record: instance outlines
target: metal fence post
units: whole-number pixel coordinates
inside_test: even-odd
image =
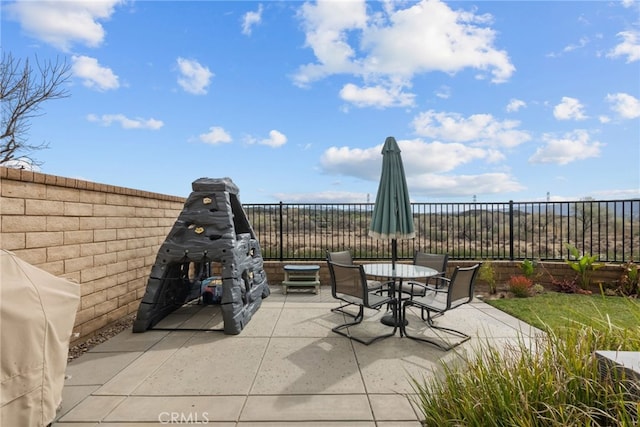
[[[279,206],[279,254],[280,252],[279,260],[282,261],[284,260],[284,255],[283,234],[284,236],[283,227],[283,203],[284,202],[280,201]]]
[[[512,262],[515,259],[514,254],[514,215],[513,200],[509,200],[509,244],[510,252],[509,257]]]

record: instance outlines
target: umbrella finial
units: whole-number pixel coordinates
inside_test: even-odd
[[[382,149],[383,156],[385,152],[396,152],[400,153],[400,149],[395,138],[392,136],[390,136],[386,138],[386,139]]]

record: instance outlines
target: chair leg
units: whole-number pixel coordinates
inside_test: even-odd
[[[438,326],[434,324],[433,319],[435,317],[439,317],[445,313],[436,312],[434,316],[431,315],[431,311],[425,308],[421,307],[421,317],[425,320],[429,327],[436,330],[442,331],[461,338],[459,341],[453,344],[421,336],[411,335],[408,334],[405,326],[401,325],[402,330],[401,335],[404,331],[404,335],[411,339],[417,340],[429,343],[434,345],[445,351],[447,351],[465,342],[471,338],[471,336],[457,330]],[[409,304],[405,303],[402,308],[403,314],[403,318],[406,318],[406,309]],[[427,311],[427,318],[424,319],[424,312]]]
[[[432,315],[431,316],[428,312],[427,314],[427,318],[425,318],[425,312],[429,311],[426,308],[422,307],[421,308],[421,319],[426,322],[427,320],[428,322],[428,318],[434,319],[434,318],[442,316],[446,313],[442,312],[438,312]]]
[[[343,336],[361,343],[365,345],[368,345],[380,339],[389,337],[394,336],[397,330],[397,326],[394,327],[391,333],[381,335],[370,338],[372,339],[366,340],[352,336],[349,330],[349,327],[357,325],[361,323],[363,319],[364,315],[364,306],[360,306],[359,312],[355,317],[353,322],[349,322],[332,328],[332,331]],[[346,332],[342,331],[346,329]]]
[[[358,315],[344,310],[346,308],[355,304],[347,303],[346,303],[338,307],[331,309],[332,312],[339,313],[355,318]]]

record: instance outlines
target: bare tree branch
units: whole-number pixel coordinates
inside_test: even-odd
[[[2,106],[2,115],[0,123],[0,164],[15,160],[19,157],[28,157],[31,153],[48,147],[48,143],[32,144],[28,143],[28,134],[30,127],[30,119],[42,115],[41,108],[44,101],[68,97],[69,93],[64,86],[70,77],[70,65],[64,60],[47,61],[40,63],[36,57],[37,70],[32,68],[28,59],[24,60],[24,66],[21,60],[14,58],[11,53],[3,53],[0,68],[0,102]]]

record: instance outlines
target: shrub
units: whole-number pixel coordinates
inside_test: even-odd
[[[638,426],[638,404],[628,393],[628,387],[624,381],[603,381],[595,354],[596,350],[640,351],[640,315],[637,304],[630,301],[629,310],[634,310],[639,321],[625,328],[612,325],[604,315],[601,320],[608,327],[597,329],[577,323],[561,332],[544,334],[532,339],[522,338],[516,343],[501,350],[489,342],[482,344],[464,367],[457,364],[444,365],[444,376],[428,381],[411,380],[416,393],[415,402],[423,416],[423,425],[486,426]]]
[[[622,295],[631,296],[638,296],[640,293],[640,276],[637,263],[636,265],[631,259],[622,266],[624,272],[621,277],[619,291]]]
[[[539,263],[542,269],[549,277],[552,287],[552,289],[558,292],[565,293],[591,294],[590,290],[581,288],[578,284],[577,280],[577,276],[573,278],[569,279],[556,279],[545,267],[544,263]]]
[[[565,279],[559,280],[553,279],[552,284],[558,292],[566,293],[587,294],[591,294],[591,291],[583,289],[579,286],[576,279]]]
[[[525,259],[520,266],[520,270],[521,269],[524,276],[528,278],[533,278],[534,270],[535,266],[533,262],[533,261]]]
[[[487,260],[481,264],[478,274],[479,279],[486,282],[489,287],[490,294],[495,294],[497,290],[496,287],[495,272],[491,261]]]
[[[597,255],[581,254],[575,246],[569,244],[565,244],[573,259],[568,259],[564,261],[578,274],[578,279],[583,290],[588,290],[590,286],[591,273],[599,268],[603,267],[604,263],[597,263]]]
[[[537,284],[534,284],[531,290],[534,295],[537,294],[541,294],[545,292],[545,289],[543,285],[539,284],[535,283]]]
[[[532,280],[527,277],[523,275],[517,275],[515,276],[511,276],[507,284],[509,291],[513,293],[515,297],[527,297],[531,295],[531,291],[533,284]]]

